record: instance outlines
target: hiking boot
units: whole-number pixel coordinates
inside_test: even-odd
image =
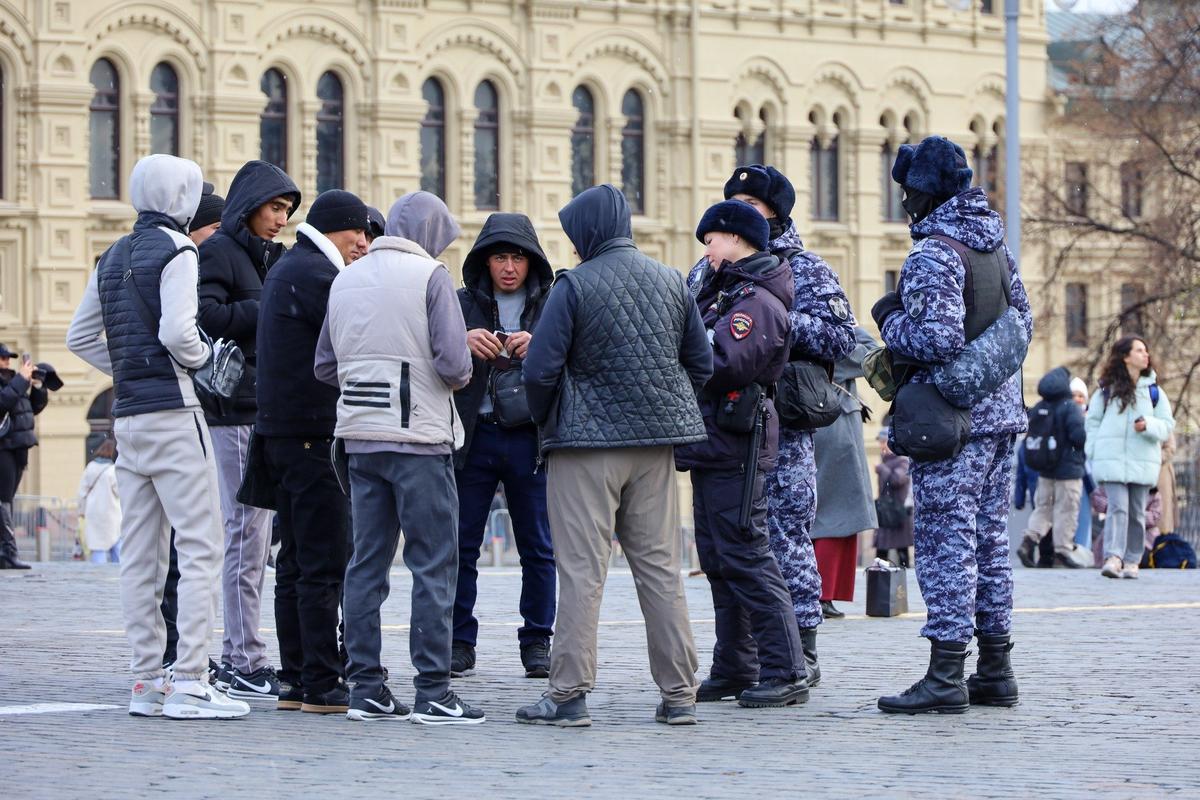
[[[800,628],[800,633],[802,648],[806,669],[807,684],[810,689],[819,687],[821,679],[821,669],[818,661],[816,645],[817,633],[817,628]]]
[[[350,706],[347,712],[347,718],[358,721],[391,720],[402,721],[411,719],[411,710],[406,706],[395,699],[387,686],[383,685],[375,695],[370,697],[353,697],[350,702]]]
[[[739,705],[746,708],[771,708],[791,706],[807,702],[809,695],[809,689],[805,677],[796,677],[791,679],[773,678],[760,682],[757,686],[744,690],[738,700]]]
[[[520,650],[522,663],[525,669],[525,678],[548,679],[551,663],[551,647],[549,639],[542,639],[521,645]]]
[[[586,695],[580,694],[560,704],[555,702],[548,696],[544,696],[536,703],[519,708],[516,713],[516,722],[528,724],[550,725],[560,727],[590,727],[592,723],[586,704]]]
[[[304,691],[301,712],[325,714],[344,713],[349,710],[349,695],[346,685],[340,680],[335,686],[324,692]]]
[[[452,646],[450,673],[451,678],[467,677],[474,674],[476,659],[474,646],[458,641],[453,641]]]
[[[991,635],[976,631],[979,653],[975,672],[966,680],[970,705],[1010,707],[1017,705],[1019,701],[1017,682],[1012,668],[1009,654],[1013,647],[1010,634]]]
[[[1026,537],[1022,541],[1017,550],[1018,557],[1022,565],[1027,568],[1034,568],[1037,566],[1036,553],[1038,544],[1038,540],[1032,538]]]
[[[969,710],[969,692],[963,676],[965,660],[968,654],[966,643],[930,641],[931,647],[930,662],[925,676],[899,695],[881,697],[878,701],[878,708],[885,713],[902,713],[906,714],[931,713],[959,714]]]
[[[1121,572],[1121,578],[1126,579],[1138,579],[1139,575],[1139,565],[1132,563],[1125,566],[1124,567]]]
[[[655,722],[671,725],[697,725],[696,707],[695,703],[684,706],[667,706],[663,700],[656,709]]]
[[[757,681],[737,681],[711,676],[700,683],[697,693],[697,702],[713,702],[735,700],[739,699],[744,691],[757,686]]]
[[[827,619],[840,619],[845,617],[845,613],[836,608],[832,601],[821,601],[820,604],[823,617]]]
[[[1082,568],[1081,565],[1069,556],[1058,553],[1057,552],[1054,557],[1054,567],[1061,567],[1071,569],[1078,569]]]
[[[412,722],[425,725],[444,725],[479,724],[487,721],[483,711],[464,702],[453,691],[449,691],[436,701],[417,701],[411,716]]]
[[[1116,579],[1120,578],[1122,574],[1122,560],[1116,556],[1109,556],[1105,561],[1100,574],[1105,577]]]

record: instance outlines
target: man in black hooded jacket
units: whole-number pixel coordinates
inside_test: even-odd
[[[217,467],[224,532],[225,553],[222,577],[224,624],[221,665],[217,679],[221,687],[234,681],[238,674],[256,678],[242,687],[273,698],[279,693],[259,627],[262,588],[271,538],[270,512],[238,503],[236,497],[244,473],[256,408],[256,338],[261,290],[268,270],[287,249],[275,239],[300,205],[301,195],[293,180],[279,168],[264,161],[249,161],[238,172],[230,185],[219,228],[199,247],[199,325],[213,339],[235,340],[246,358],[246,372],[234,398],[217,415],[206,409]]]
[[[550,663],[550,641],[555,611],[556,576],[547,512],[545,471],[538,469],[538,433],[531,417],[518,424],[497,411],[494,400],[506,374],[519,388],[521,364],[553,281],[553,273],[529,218],[519,213],[494,213],[487,219],[463,266],[464,287],[458,291],[473,359],[472,381],[454,397],[465,431],[464,446],[454,455],[459,505],[459,553],[451,675],[458,677],[473,672],[479,623],[473,614],[477,593],[477,563],[492,502],[499,482],[503,484],[522,569],[520,611],[525,623],[518,631],[520,651],[527,678],[548,678]]]

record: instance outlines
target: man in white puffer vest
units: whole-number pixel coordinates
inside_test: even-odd
[[[341,388],[335,436],[345,441],[352,498],[354,548],[346,574],[343,610],[348,667],[347,679],[353,686],[348,714],[351,719],[409,719],[427,725],[483,723],[484,713],[459,699],[450,689],[453,605],[456,591],[458,507],[451,452],[463,443],[463,428],[454,408],[453,392],[469,383],[472,367],[463,317],[448,270],[435,259],[461,232],[444,203],[431,193],[417,192],[402,196],[389,211],[384,236],[373,240],[368,253],[335,278],[315,358],[316,378]],[[402,528],[405,536],[404,561],[413,576],[410,654],[415,670],[416,704],[412,712],[390,695],[381,666],[380,606],[389,593],[388,575]]]

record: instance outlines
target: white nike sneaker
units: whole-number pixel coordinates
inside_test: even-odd
[[[164,702],[167,684],[162,687],[156,688],[151,680],[139,680],[133,685],[129,707],[129,714],[133,716],[146,717],[154,717],[163,715]]]
[[[173,686],[162,706],[162,715],[172,719],[227,719],[244,717],[250,713],[250,706],[242,701],[230,698],[208,684],[200,684],[199,689],[180,690]]]
[[[397,720],[401,721],[410,719],[411,713],[409,708],[395,699],[386,685],[373,697],[351,697],[347,718],[358,721],[391,720]]]
[[[418,701],[411,716],[412,722],[419,724],[430,725],[478,724],[487,721],[484,712],[465,703],[454,692],[450,691],[437,701]]]

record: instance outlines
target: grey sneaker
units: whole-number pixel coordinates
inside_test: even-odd
[[[165,697],[165,688],[155,688],[152,682],[145,680],[139,680],[134,684],[131,694],[131,700],[129,706],[129,714],[133,716],[146,717],[163,716],[163,705]]]
[[[243,701],[230,698],[210,685],[203,684],[198,694],[172,689],[168,692],[163,707],[163,716],[173,719],[226,719],[243,717],[249,714],[250,706]]]
[[[549,725],[561,727],[589,727],[592,722],[586,706],[586,696],[581,694],[561,704],[555,703],[549,696],[544,696],[537,702],[518,709],[515,717],[519,723]]]
[[[668,707],[664,701],[657,706],[655,717],[655,722],[671,725],[694,725],[698,723],[695,703],[684,706]]]

